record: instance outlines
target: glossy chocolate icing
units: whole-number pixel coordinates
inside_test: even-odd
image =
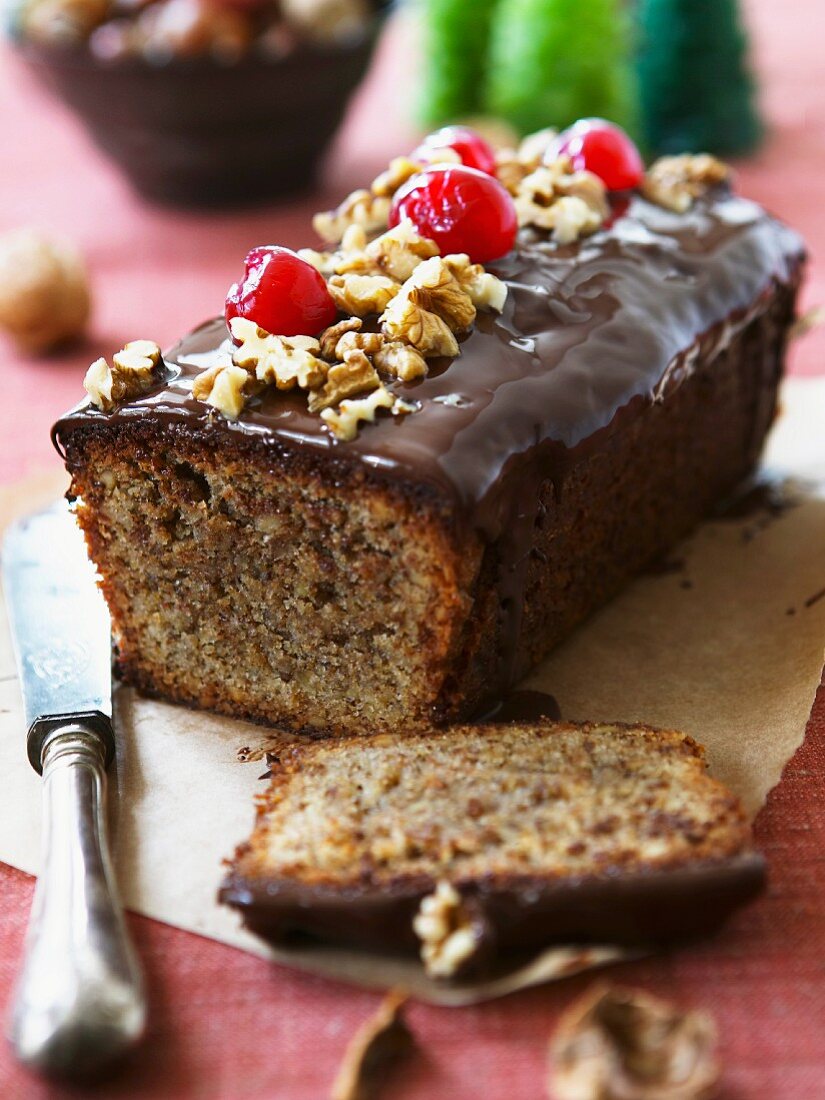
[[[500,692],[515,681],[524,578],[541,484],[550,479],[560,491],[566,467],[675,387],[700,363],[707,364],[747,322],[769,306],[776,286],[796,280],[804,249],[800,238],[754,203],[721,189],[697,201],[687,214],[674,214],[635,197],[614,224],[579,242],[561,247],[530,231],[524,232],[515,250],[489,268],[507,283],[508,295],[502,315],[481,311],[457,358],[434,362],[426,379],[390,386],[419,410],[399,418],[381,415],[376,423],[362,426],[356,439],[344,444],[333,439],[319,417],[308,413],[304,394],[270,391],[249,403],[238,422],[230,422],[190,396],[193,378],[206,367],[230,360],[231,348],[222,319],[211,320],[181,340],[165,356],[169,375],[155,390],[107,415],[85,403],[55,425],[55,440],[63,447],[74,429],[93,424],[125,424],[140,418],[163,424],[182,424],[202,434],[229,433],[369,467],[375,476],[430,490],[451,522],[466,531],[468,527],[496,546],[501,617],[499,669],[490,693]]]
[[[384,476],[434,485],[460,516],[467,516],[490,540],[497,538],[511,518],[513,491],[503,472],[541,454],[542,475],[554,477],[582,444],[616,425],[619,410],[638,411],[688,375],[698,357],[706,359],[725,345],[776,281],[790,280],[803,248],[798,236],[748,200],[724,194],[697,203],[687,215],[675,215],[636,198],[613,227],[577,244],[559,247],[538,239],[528,240],[490,268],[508,284],[508,298],[502,316],[482,311],[455,361],[437,361],[427,379],[391,387],[421,407],[416,413],[363,426],[354,442],[335,442],[319,417],[308,413],[303,394],[271,391],[250,403],[238,422],[230,423],[190,396],[193,376],[218,361],[229,361],[231,348],[222,319],[207,322],[176,344],[165,356],[171,374],[159,388],[107,415],[86,404],[61,419],[54,430],[61,441],[77,426],[93,421],[120,422],[147,416],[165,422],[180,421],[206,432],[238,432],[299,447],[334,452],[337,458],[366,463]]]
[[[549,880],[517,874],[500,881],[456,883],[475,926],[483,932],[479,962],[505,961],[508,955],[531,952],[554,943],[608,943],[628,946],[659,945],[708,934],[719,928],[735,909],[756,897],[765,884],[765,861],[757,852],[744,852],[723,860],[630,873],[613,869],[587,877]],[[415,952],[419,947],[411,923],[423,897],[433,890],[434,882],[423,879],[397,882],[381,888],[366,886],[340,890],[283,880],[251,880],[231,871],[221,886],[219,900],[239,910],[246,926],[264,939],[287,944],[295,935],[391,952]]]

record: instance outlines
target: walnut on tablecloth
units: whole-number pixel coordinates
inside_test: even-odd
[[[73,244],[60,238],[48,236],[30,228],[19,228],[0,237],[0,327],[25,351],[32,353],[48,352],[79,337],[84,332],[91,310],[91,298],[87,274],[82,258]]]

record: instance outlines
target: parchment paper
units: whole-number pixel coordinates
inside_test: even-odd
[[[640,578],[558,649],[526,683],[556,695],[564,718],[640,721],[685,730],[707,746],[712,772],[732,787],[755,814],[801,740],[820,676],[825,634],[825,380],[791,382],[784,390],[784,411],[770,439],[765,469],[784,504],[705,524],[657,572]],[[285,964],[373,987],[405,986],[418,997],[444,1004],[470,1003],[626,956],[614,948],[556,948],[517,971],[481,986],[445,989],[425,979],[418,965],[332,949],[274,952],[240,929],[236,915],[215,903],[222,862],[249,833],[262,763],[238,763],[237,749],[265,741],[266,733],[259,727],[150,701],[122,687],[115,692],[119,755],[112,775],[114,852],[121,890],[128,908]],[[25,761],[24,722],[4,612],[0,614],[0,860],[34,874],[39,864],[40,780]],[[66,484],[57,474],[0,491],[0,526],[57,498]]]

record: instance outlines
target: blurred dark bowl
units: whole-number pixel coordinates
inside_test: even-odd
[[[180,205],[214,207],[260,202],[297,192],[311,183],[327,146],[342,120],[350,97],[366,73],[381,22],[379,18],[357,42],[327,47],[304,43],[282,58],[272,59],[251,54],[229,65],[207,58],[178,59],[159,65],[135,57],[102,62],[85,48],[61,48],[21,43],[18,48],[29,69],[76,112],[99,147],[119,166],[140,194],[151,200]]]

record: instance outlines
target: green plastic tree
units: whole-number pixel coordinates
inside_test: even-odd
[[[638,61],[643,137],[650,154],[705,151],[723,155],[743,153],[757,145],[762,130],[754,104],[754,84],[747,66],[747,39],[743,29],[736,0],[639,0],[639,54]]]
[[[489,112],[501,116],[524,133],[550,126],[563,127],[581,117],[602,116],[634,131],[636,119],[636,94],[632,60],[631,30],[622,0],[500,0],[493,22],[490,53],[490,68],[485,106]]]
[[[438,125],[477,114],[481,107],[490,36],[491,18],[499,0],[419,0],[418,6],[423,30],[423,90],[421,108],[422,119],[426,124]]]

